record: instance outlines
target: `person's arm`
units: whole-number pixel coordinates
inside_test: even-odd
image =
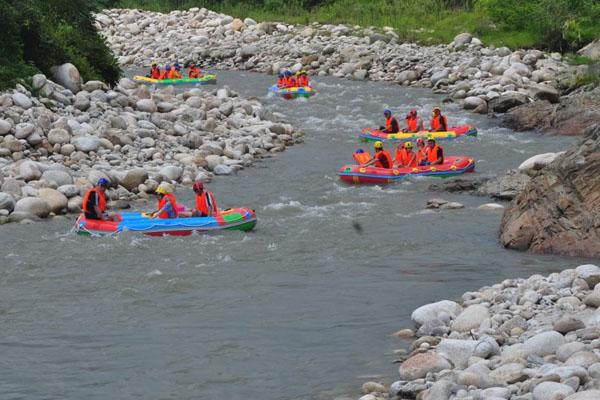
[[[394,118],[392,121],[391,128],[391,133],[398,133],[400,130],[399,125],[397,119]]]
[[[408,163],[408,166],[412,165],[413,162],[416,162],[417,156],[416,152],[413,152],[411,157]]]
[[[153,219],[160,215],[164,212],[167,211],[168,207],[170,204],[170,202],[168,200],[163,207],[156,210],[151,213],[150,214],[150,218]]]
[[[442,161],[443,155],[442,151],[439,147],[437,150],[437,157],[436,161],[432,162],[431,165],[438,165],[442,164]]]
[[[377,161],[377,156],[374,156],[374,157],[365,163],[360,165],[362,167],[367,167],[372,165],[376,163]]]

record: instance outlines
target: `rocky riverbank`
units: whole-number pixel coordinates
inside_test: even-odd
[[[302,134],[264,109],[258,100],[242,97],[227,88],[213,89],[193,89],[177,94],[171,87],[153,91],[124,77],[113,89],[98,81],[82,83],[76,70],[70,63],[60,67],[56,76],[61,85],[42,75],[34,75],[30,89],[19,84],[12,92],[0,93],[0,223],[28,221],[69,212],[76,213],[80,211],[83,195],[101,176],[110,180],[112,187],[107,193],[113,207],[127,207],[130,202],[147,199],[161,182],[189,185],[196,179],[209,180],[215,175],[231,174],[302,140]]]
[[[600,268],[594,265],[583,265],[546,276],[534,275],[526,279],[508,279],[498,284],[463,294],[460,302],[447,300],[425,305],[415,310],[411,317],[417,330],[404,329],[396,333],[402,337],[417,337],[399,368],[399,380],[388,387],[378,382],[364,383],[362,400],[395,399],[446,400],[598,400],[600,396]]]
[[[258,23],[248,18],[242,20],[203,9],[193,8],[186,11],[175,11],[165,14],[135,10],[110,9],[96,15],[96,23],[122,66],[148,66],[153,59],[162,64],[176,60],[198,60],[218,68],[250,70],[267,73],[276,73],[284,67],[295,71],[303,69],[313,76],[330,75],[360,80],[387,81],[405,85],[431,88],[438,93],[446,93],[466,109],[481,113],[505,112],[514,107],[542,99],[556,104],[559,100],[559,82],[570,81],[578,74],[584,74],[586,66],[574,67],[565,62],[559,53],[548,54],[537,50],[524,50],[512,51],[507,48],[484,47],[478,39],[467,33],[459,34],[451,44],[426,47],[399,42],[392,28],[377,29],[313,23],[307,26],[296,26],[279,23]]]

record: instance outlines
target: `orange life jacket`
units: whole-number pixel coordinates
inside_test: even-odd
[[[392,168],[393,164],[393,160],[390,154],[387,150],[384,149],[376,153],[375,157],[377,157],[377,160],[375,164],[375,167],[384,168]],[[381,161],[380,160],[380,153],[384,154],[383,155],[387,160],[387,166],[383,165]]]
[[[417,117],[407,117],[406,120],[407,128],[409,132],[413,132],[417,131],[418,127],[418,121]]]
[[[288,77],[290,76],[284,78],[284,87],[291,87],[293,86],[293,82],[292,77]]]
[[[159,218],[176,218],[178,215],[178,210],[175,196],[169,193],[167,193],[158,199],[158,210],[162,209],[167,203],[168,200],[171,204],[172,209],[170,214],[168,210],[163,212],[159,216]]]
[[[364,152],[362,153],[355,153],[354,152],[353,157],[358,164],[360,165],[364,164],[370,160],[371,160],[372,156],[368,152]]]
[[[302,75],[298,77],[297,80],[298,87],[305,87],[309,86],[309,81],[308,76],[304,75]]]
[[[88,191],[84,197],[83,202],[82,209],[84,213],[95,212],[94,208],[89,210],[88,205],[90,197],[94,192],[97,196],[98,200],[98,209],[102,214],[106,209],[106,200],[105,193],[95,188],[93,188]]]
[[[437,145],[436,144],[433,148],[427,147],[426,149],[427,161],[430,162],[436,162],[438,159],[438,150],[442,150],[442,158],[441,162],[443,163],[444,162],[443,151],[441,147]]]
[[[398,133],[397,131],[395,132],[392,131],[392,121],[395,121],[397,126],[399,127],[398,121],[397,121],[396,117],[392,117],[394,116],[387,118],[386,119],[385,131],[388,133]]]
[[[168,78],[169,72],[166,70],[162,70],[160,73],[159,78],[157,79],[163,80]]]
[[[282,88],[286,86],[286,82],[285,78],[280,78],[279,80],[278,78],[277,86],[280,88]]]
[[[151,68],[151,78],[156,79],[160,79],[161,73],[161,72],[160,68],[156,66]]]
[[[447,117],[441,114],[437,117],[432,117],[430,121],[431,129],[433,131],[438,131],[442,125],[442,119],[443,121],[444,131],[448,131]]]
[[[177,70],[173,68],[171,68],[168,75],[169,79],[177,79],[181,78],[181,76]]]
[[[201,72],[199,68],[195,67],[194,68],[190,68],[188,72],[188,77],[191,78],[199,78]]]
[[[298,85],[298,83],[297,78],[293,77],[289,78],[291,79],[291,85],[289,86],[293,87],[297,87]]]
[[[196,195],[196,206],[197,210],[204,215],[209,215],[209,210],[211,210],[213,214],[218,212],[217,204],[212,194],[204,189],[203,193]]]
[[[417,162],[416,157],[411,163],[411,159],[415,153],[414,154],[411,150],[410,154],[405,148],[398,146],[395,153],[396,159],[396,163],[400,167],[408,167],[412,168],[417,166]]]
[[[417,163],[420,164],[421,162],[422,161],[427,159],[427,154],[426,147],[423,147],[423,149],[417,149],[416,153],[417,155],[416,160],[417,158]]]

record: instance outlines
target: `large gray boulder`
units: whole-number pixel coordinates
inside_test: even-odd
[[[69,63],[65,63],[57,67],[55,67],[53,73],[55,82],[68,89],[73,93],[77,93],[81,91],[82,85],[82,80],[79,72],[73,64]]]
[[[141,169],[133,169],[127,171],[124,177],[121,179],[120,184],[128,190],[130,191],[138,187],[139,185],[144,183],[148,178],[148,174],[145,170]]]
[[[455,36],[455,37],[452,43],[455,47],[461,46],[469,44],[473,40],[473,36],[469,33],[462,33]]]
[[[157,111],[157,107],[155,103],[152,99],[142,99],[137,101],[136,106],[136,107],[139,111],[153,113]]]
[[[581,56],[587,57],[593,60],[600,60],[600,39],[598,39],[590,43],[578,51],[578,54],[583,55]]]
[[[0,119],[0,135],[4,135],[8,134],[11,130],[12,129],[12,125],[9,121],[2,119]]]
[[[422,353],[414,355],[402,363],[399,368],[399,372],[401,380],[413,380],[423,378],[430,372],[438,372],[443,370],[452,368],[451,364],[444,358],[434,352],[430,352],[426,353]]]
[[[87,152],[93,151],[97,151],[101,144],[100,138],[93,136],[80,136],[82,137],[77,137],[73,139],[72,143],[78,151]]]
[[[29,97],[22,93],[16,93],[12,94],[12,99],[15,105],[16,105],[24,109],[28,109],[32,107],[33,106],[33,102],[32,101]]]
[[[28,181],[37,180],[41,177],[42,173],[40,170],[38,163],[34,162],[35,161],[26,160],[19,165],[19,174],[24,181]]]
[[[171,165],[168,165],[163,167],[159,170],[159,174],[165,178],[166,179],[172,181],[177,181],[181,178],[183,171],[184,170],[180,167]]]
[[[18,139],[25,139],[32,134],[35,130],[35,125],[34,125],[30,123],[19,123],[15,128],[15,138]]]
[[[48,169],[42,173],[41,179],[42,179],[49,183],[54,182],[58,186],[68,185],[73,183],[73,179],[70,174],[63,170],[52,169]]]
[[[576,392],[571,387],[567,385],[556,382],[542,382],[535,387],[532,393],[533,396],[533,400],[563,400],[567,397],[571,395]]]
[[[565,343],[565,339],[563,335],[555,331],[547,331],[538,334],[526,340],[523,344],[523,350],[528,355],[536,355],[542,357],[551,354],[555,354],[558,348]]]
[[[66,130],[61,128],[53,128],[55,129],[51,129],[47,136],[48,140],[49,143],[53,145],[56,144],[66,144],[70,142],[71,137],[70,133]]]
[[[478,329],[483,321],[489,318],[489,313],[487,308],[481,305],[476,304],[468,307],[461,312],[452,323],[451,328],[453,330],[461,332],[468,332],[474,329]]]
[[[32,214],[38,217],[44,218],[48,216],[51,211],[49,204],[41,198],[30,197],[26,197],[21,199],[16,203],[14,211]]]
[[[416,325],[420,326],[431,320],[443,318],[448,319],[454,318],[462,312],[462,307],[456,302],[447,300],[443,300],[438,302],[424,305],[413,311],[411,318]]]
[[[525,104],[529,102],[529,98],[525,95],[521,93],[515,92],[505,92],[499,96],[491,99],[488,103],[488,107],[494,112],[503,113],[515,107]]]

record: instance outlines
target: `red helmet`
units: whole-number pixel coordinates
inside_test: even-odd
[[[196,191],[202,190],[204,189],[204,185],[202,181],[196,181],[193,185],[193,190]]]
[[[417,110],[415,109],[411,109],[409,113],[409,115],[417,115]]]

